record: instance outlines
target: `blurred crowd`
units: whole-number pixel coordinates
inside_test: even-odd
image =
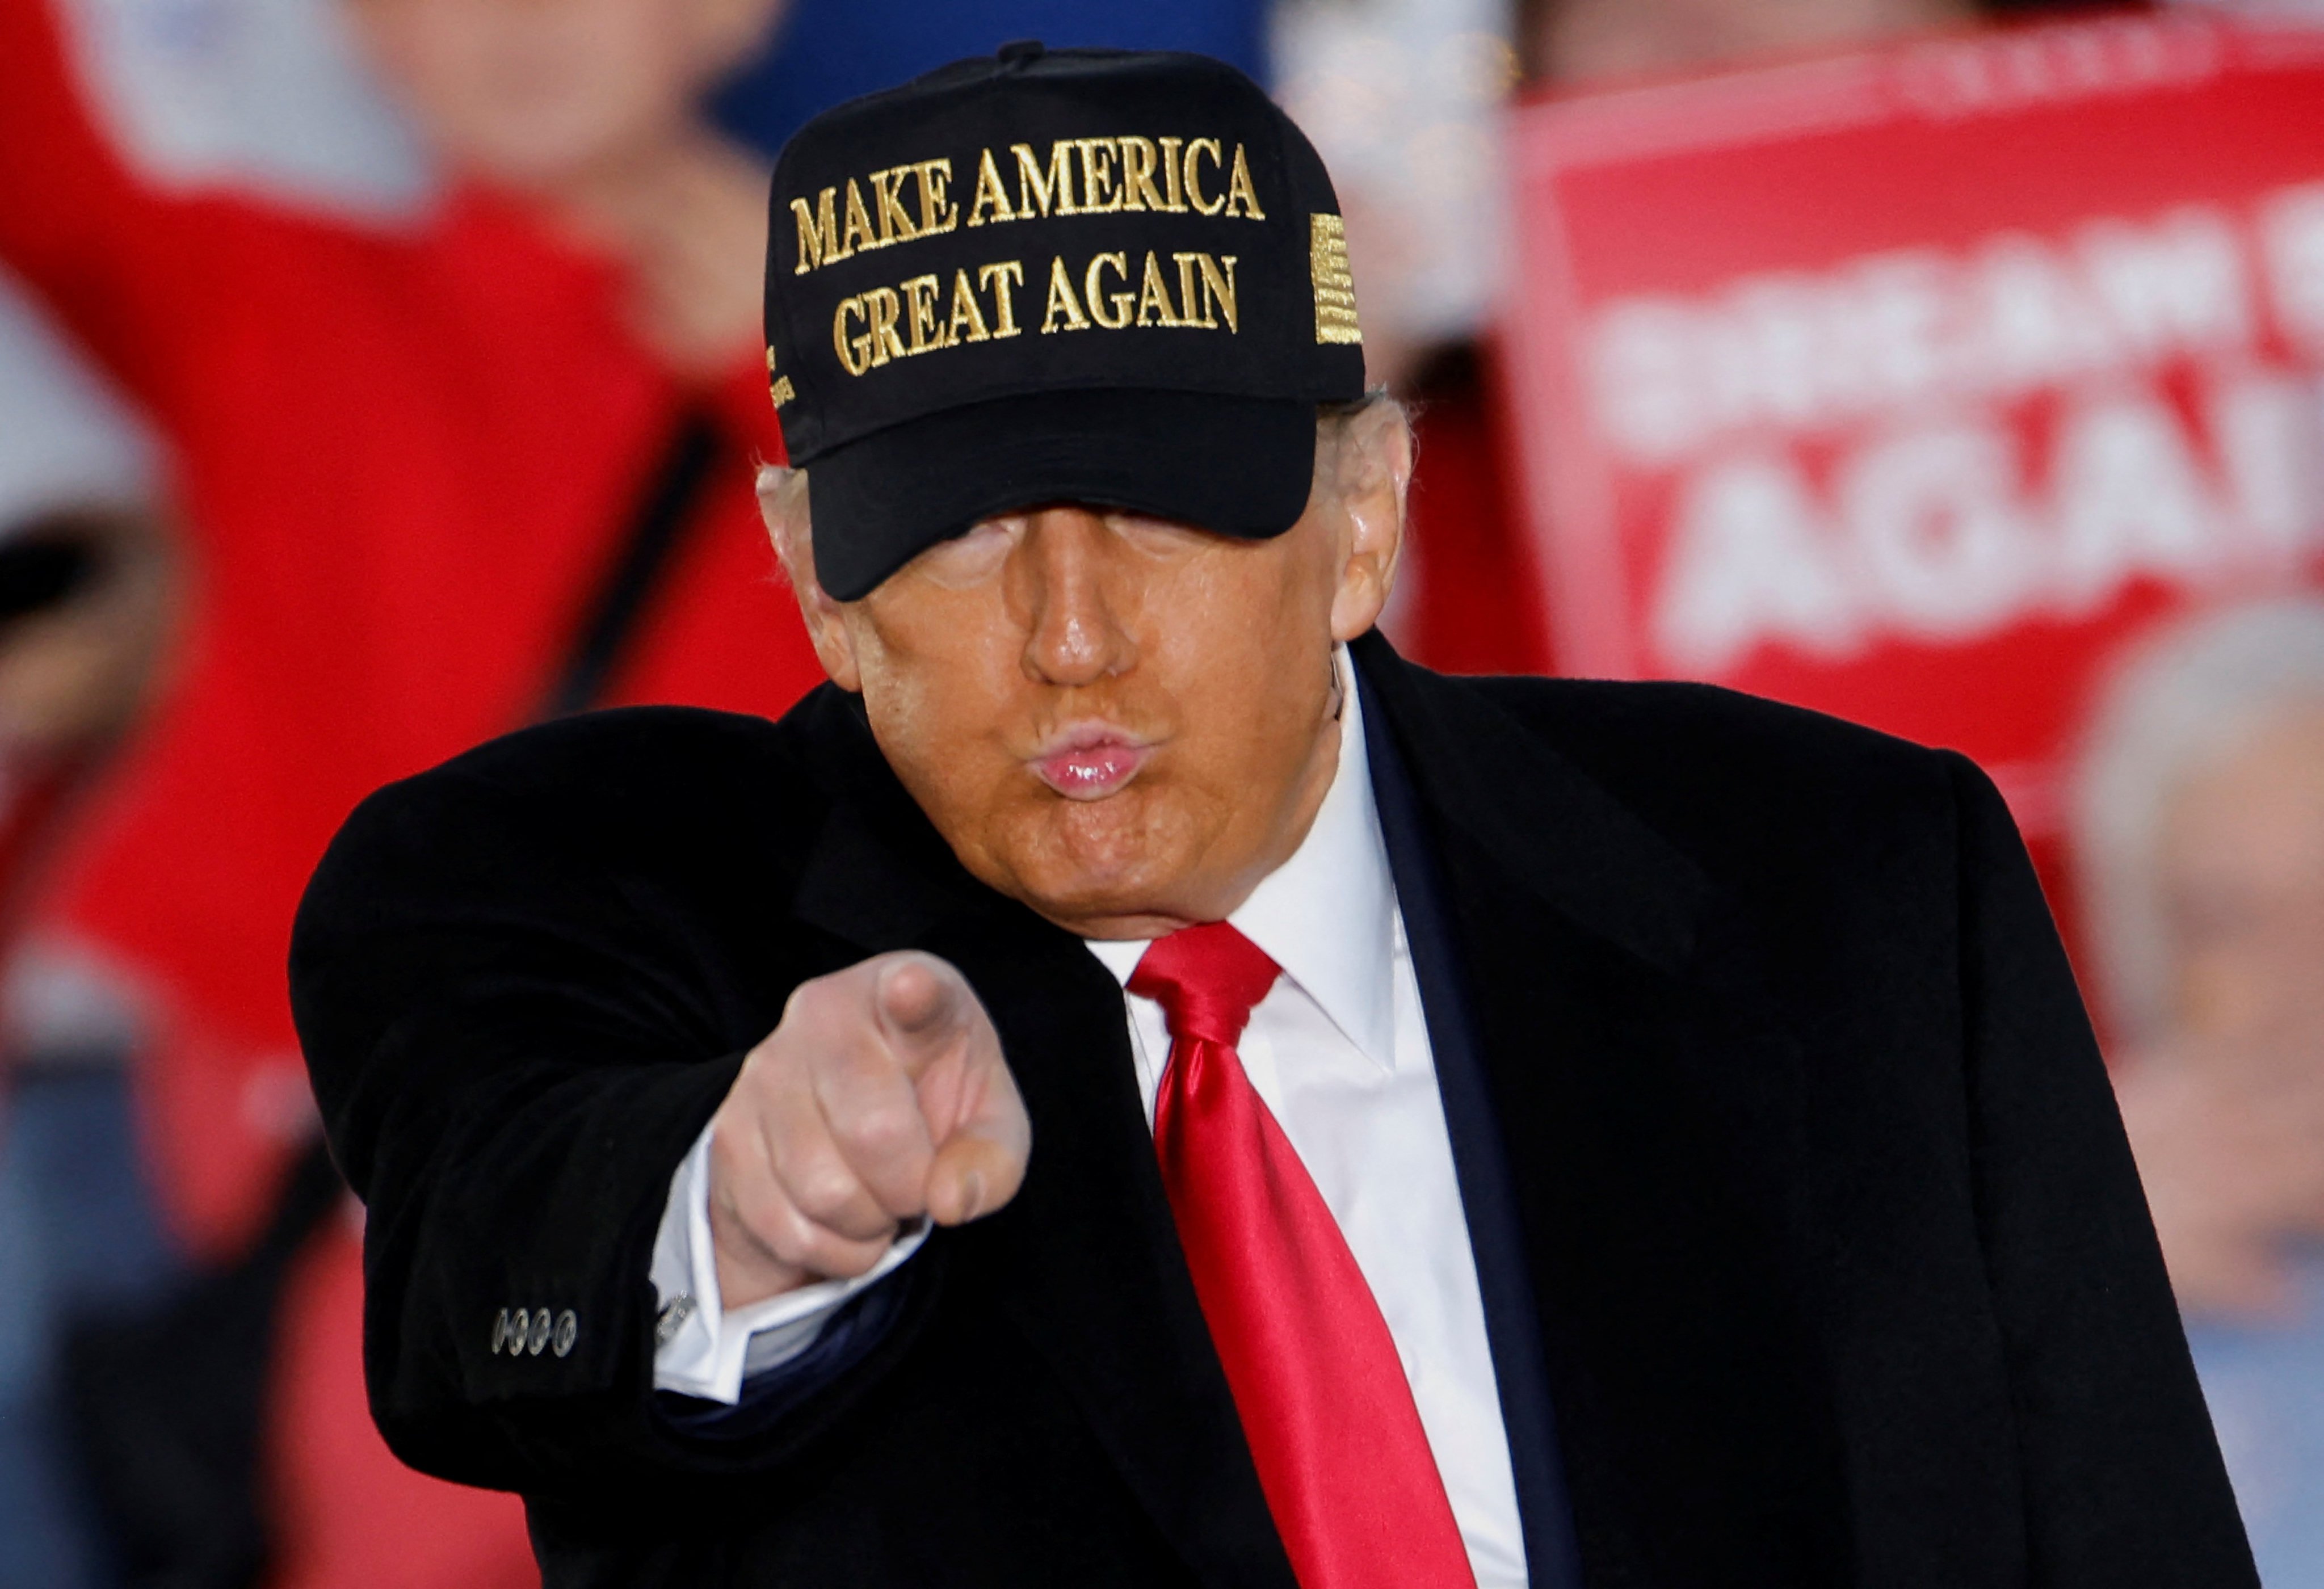
[[[1496,326],[1512,292],[1501,134],[1509,102],[2008,21],[2042,6],[1958,0],[0,0],[0,1588],[491,1589],[537,1583],[518,1503],[401,1468],[369,1423],[361,1374],[361,1215],[324,1154],[285,1007],[282,965],[298,892],[342,817],[368,790],[526,721],[604,705],[662,700],[777,715],[820,678],[756,521],[750,464],[780,454],[757,327],[767,169],[785,135],[825,106],[1010,39],[1195,50],[1232,60],[1268,84],[1321,146],[1342,189],[1373,379],[1414,402],[1421,439],[1412,563],[1390,629],[1419,661],[1454,670],[1552,670],[1559,651],[1524,510]],[[2052,882],[2103,1035],[2205,1386],[2271,1589],[2324,1584],[2324,602],[2299,569],[2139,633],[2089,707]]]

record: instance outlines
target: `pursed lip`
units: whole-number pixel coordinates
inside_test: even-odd
[[[1061,797],[1082,800],[1100,799],[1115,793],[1134,780],[1155,749],[1151,742],[1108,722],[1092,720],[1065,725],[1048,736],[1026,762],[1035,775]]]

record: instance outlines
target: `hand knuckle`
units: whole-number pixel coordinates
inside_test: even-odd
[[[844,1132],[848,1145],[862,1155],[881,1159],[892,1159],[911,1150],[921,1133],[917,1111],[902,1104],[884,1104],[865,1108],[852,1117]]]
[[[830,976],[809,979],[794,988],[787,1000],[778,1031],[798,1023],[811,1022],[827,1012],[835,1002],[835,992]]]
[[[814,1225],[796,1206],[779,1199],[770,1199],[763,1208],[760,1221],[754,1227],[754,1234],[780,1261],[796,1266],[807,1266],[813,1261],[818,1233]]]
[[[793,1202],[810,1218],[825,1223],[846,1211],[855,1198],[857,1187],[853,1178],[843,1169],[828,1167],[814,1167],[794,1174],[789,1189]]]
[[[796,1044],[788,1025],[778,1029],[751,1051],[728,1097],[729,1105],[755,1113],[763,1112],[780,1093],[785,1071],[796,1061]]]
[[[779,1245],[784,1238],[784,1224],[779,1198],[766,1186],[736,1185],[728,1187],[723,1200],[729,1223],[748,1241],[782,1257]]]

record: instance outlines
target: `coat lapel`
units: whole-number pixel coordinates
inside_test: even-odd
[[[1752,936],[1709,877],[1628,808],[1477,690],[1410,667],[1374,636],[1355,650],[1410,776],[1435,846],[1531,1273],[1585,1576],[1591,1584],[1818,1584],[1844,1576],[1843,1507],[1831,1413],[1817,1389],[1807,1303],[1813,1283],[1796,1169],[1803,1126],[1800,1053],[1754,965]]]
[[[993,1018],[1033,1124],[1034,1148],[1020,1196],[999,1214],[943,1236],[961,1261],[992,1265],[1013,1320],[1064,1383],[1132,1491],[1202,1582],[1226,1589],[1296,1589],[1176,1239],[1137,1088],[1119,984],[1074,938],[981,885],[964,870],[888,770],[854,702],[835,694],[816,723],[816,773],[831,795],[830,814],[811,851],[793,906],[799,919],[869,953],[918,947],[960,966]]]

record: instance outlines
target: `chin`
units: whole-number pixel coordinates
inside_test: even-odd
[[[1130,801],[1125,794],[1104,801],[1084,803],[1056,801],[999,848],[1016,885],[1008,890],[1052,919],[1168,915],[1164,901],[1191,867],[1187,847],[1139,801]]]
[[[626,129],[595,107],[551,102],[528,115],[512,116],[501,106],[493,114],[478,116],[467,128],[463,146],[447,151],[456,162],[499,185],[522,192],[554,193],[609,161],[624,148]]]

